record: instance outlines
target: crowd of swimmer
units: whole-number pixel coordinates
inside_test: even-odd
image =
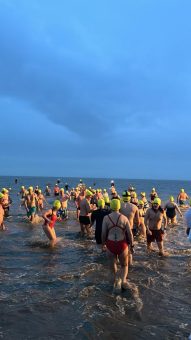
[[[152,243],[156,241],[158,248],[159,256],[165,256],[163,241],[165,232],[167,225],[174,226],[177,224],[177,212],[182,218],[182,214],[180,207],[188,207],[189,196],[182,188],[177,197],[177,203],[175,203],[174,197],[170,196],[168,201],[162,206],[161,201],[155,188],[152,189],[148,200],[145,192],[140,192],[139,199],[135,189],[132,185],[120,195],[117,192],[114,181],[111,181],[111,186],[109,190],[103,189],[95,189],[87,187],[81,179],[76,188],[69,189],[69,185],[66,182],[64,188],[60,188],[57,182],[52,191],[48,184],[43,192],[38,186],[26,188],[22,185],[18,194],[21,199],[21,204],[26,210],[27,219],[34,224],[36,214],[40,214],[44,220],[43,229],[49,240],[50,247],[54,247],[57,242],[56,232],[54,228],[56,221],[63,221],[68,219],[68,202],[72,202],[76,208],[76,217],[79,222],[81,237],[92,238],[92,232],[95,228],[95,239],[98,247],[107,253],[114,282],[114,286],[121,287],[127,289],[128,266],[132,264],[132,256],[134,252],[134,240],[146,242],[148,252],[154,251]],[[3,188],[0,194],[0,224],[1,230],[6,230],[4,219],[9,216],[9,209],[12,203],[8,189]],[[191,234],[191,209],[189,209],[185,216],[187,224],[187,235]],[[52,207],[48,210],[44,209],[44,204],[48,205],[47,199],[52,195],[55,197]],[[120,272],[118,272],[118,264],[120,263]]]

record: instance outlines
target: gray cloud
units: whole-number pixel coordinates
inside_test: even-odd
[[[26,114],[30,115],[30,110],[37,112],[54,123],[74,133],[78,138],[72,143],[72,133],[68,140],[61,140],[62,144],[67,146],[65,150],[65,157],[71,161],[72,156],[83,158],[85,149],[89,160],[95,157],[108,161],[114,156],[130,159],[139,158],[144,154],[145,159],[152,159],[155,148],[152,141],[159,138],[161,147],[157,153],[163,157],[165,145],[169,143],[169,133],[176,148],[180,145],[181,136],[178,132],[183,115],[188,122],[191,107],[190,96],[190,73],[191,69],[189,40],[190,22],[187,8],[173,1],[161,1],[160,6],[148,0],[146,8],[139,1],[139,6],[122,1],[124,12],[111,1],[111,18],[107,12],[108,7],[102,3],[102,12],[100,12],[101,1],[92,9],[86,0],[73,9],[74,2],[66,8],[61,2],[57,2],[58,7],[52,7],[51,2],[34,1],[29,4],[20,0],[15,7],[14,1],[5,2],[1,1],[0,24],[0,41],[1,45],[0,64],[0,96],[26,103],[29,109]],[[166,148],[167,157],[175,158],[175,153]],[[179,13],[185,14],[184,20],[180,18]],[[41,153],[37,150],[36,157],[41,157]],[[172,17],[166,14],[171,9]],[[54,155],[59,158],[59,149]]]
[[[117,126],[136,120],[137,124],[142,125],[142,120],[147,121],[147,113],[152,112],[162,115],[167,109],[169,115],[174,114],[188,104],[188,99],[185,95],[185,87],[184,78],[176,83],[174,74],[167,75],[168,69],[163,69],[160,75],[153,65],[145,71],[144,66],[139,59],[134,67],[126,60],[117,59],[118,65],[113,59],[111,68],[104,72],[98,61],[94,59],[90,66],[86,57],[90,41],[86,41],[87,46],[80,46],[83,50],[83,60],[78,61],[79,44],[73,31],[68,32],[68,27],[63,27],[63,35],[66,39],[66,44],[71,40],[67,48],[71,49],[69,54],[63,50],[62,55],[59,54],[59,45],[52,49],[50,43],[46,44],[46,35],[41,34],[38,39],[34,39],[36,32],[32,34],[33,26],[27,17],[23,18],[23,14],[15,8],[10,12],[6,5],[1,13],[1,25],[0,29],[1,35],[1,77],[0,84],[1,94],[17,97],[30,103],[31,107],[48,116],[51,120],[72,130],[83,136],[93,137],[91,132],[92,128],[99,129],[101,135]],[[88,31],[84,31],[83,35],[88,37]],[[78,56],[75,58],[75,51]],[[155,118],[152,123],[155,124]]]

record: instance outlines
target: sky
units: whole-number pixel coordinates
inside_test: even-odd
[[[0,175],[27,176],[51,176],[156,179],[191,179],[191,133],[191,46],[190,42],[191,30],[191,0],[69,0],[0,0],[0,121],[1,125],[0,140]]]

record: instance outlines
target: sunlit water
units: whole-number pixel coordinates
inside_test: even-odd
[[[20,207],[19,198],[17,194],[21,185],[40,185],[43,190],[47,183],[55,185],[55,178],[19,178],[18,184],[14,184],[14,178],[6,178],[0,177],[0,187],[12,187],[11,196],[13,200],[9,217],[6,221],[7,230],[0,233],[0,303],[1,307],[0,330],[0,338],[5,339],[112,339],[187,339],[191,331],[191,245],[187,240],[183,220],[179,218],[179,225],[167,231],[165,242],[165,249],[169,251],[169,256],[165,258],[160,258],[157,252],[147,255],[145,243],[136,243],[133,267],[129,269],[129,289],[119,294],[114,293],[109,278],[107,259],[105,255],[98,253],[94,240],[85,240],[78,237],[79,227],[73,206],[70,202],[69,220],[63,223],[58,222],[55,228],[59,241],[54,250],[47,247],[47,240],[41,227],[42,223],[33,226],[26,220],[24,209]],[[120,194],[131,182],[136,187],[138,192],[145,190],[148,194],[154,185],[164,201],[168,198],[169,194],[176,196],[182,186],[190,195],[191,191],[190,182],[167,181],[115,180],[117,188]],[[108,188],[110,181],[105,179],[100,180],[86,179],[86,184],[92,186],[96,181],[96,187]],[[79,180],[66,178],[64,182],[68,182],[72,186],[77,184]],[[53,202],[53,197],[49,197],[49,202]]]

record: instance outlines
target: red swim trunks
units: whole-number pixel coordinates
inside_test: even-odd
[[[120,255],[128,246],[128,243],[127,245],[126,240],[116,241],[111,240],[107,240],[106,243],[106,245],[109,251],[116,255]]]

